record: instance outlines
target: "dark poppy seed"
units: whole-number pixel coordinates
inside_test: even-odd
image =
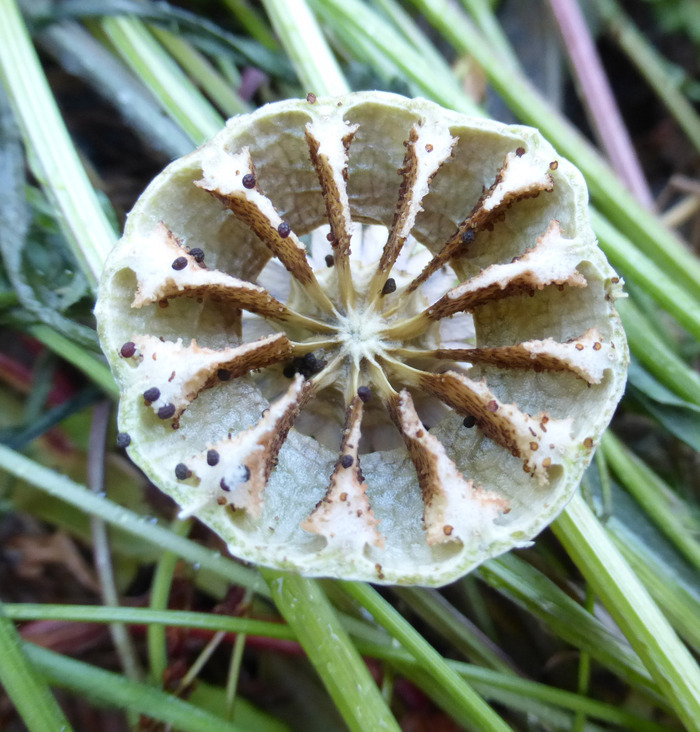
[[[213,449],[207,450],[207,464],[212,467],[218,465],[220,458],[219,452]]]
[[[329,254],[325,256],[325,262],[327,267],[329,268],[333,266],[334,264],[334,256],[330,254]]]
[[[283,371],[283,375],[287,378],[293,378],[296,372],[295,368],[291,365],[289,365],[285,367]]]
[[[475,426],[477,421],[475,417],[470,415],[466,417],[465,417],[463,421],[463,426],[467,428],[471,428]]]
[[[243,469],[243,476],[241,480],[242,483],[248,482],[250,478],[251,472],[250,474],[250,469],[245,465],[241,466]]]
[[[290,235],[291,231],[291,227],[288,223],[283,221],[277,228],[279,234],[281,238],[286,238]]]
[[[464,244],[468,244],[474,241],[475,233],[473,229],[466,229],[462,234],[462,241]]]
[[[204,251],[200,248],[190,248],[190,254],[194,259],[197,263],[201,263],[205,259],[205,255]]]
[[[330,242],[332,242],[336,239],[335,238],[332,232],[330,232],[326,235],[326,239]]]
[[[123,344],[120,350],[121,356],[124,358],[131,358],[135,354],[136,348],[135,343],[130,341]]]
[[[182,270],[188,265],[188,260],[184,257],[177,257],[172,263],[171,267],[175,270]]]
[[[394,278],[388,278],[386,281],[382,290],[382,294],[385,295],[390,294],[396,291],[396,283]]]
[[[363,403],[367,403],[371,398],[372,394],[371,389],[367,386],[362,386],[358,387],[357,394]]]
[[[354,461],[354,460],[353,456],[349,455],[343,455],[340,461],[343,468],[349,468],[353,465]]]
[[[127,433],[121,432],[117,434],[116,440],[116,444],[118,448],[125,448],[129,446],[131,442],[131,436]]]
[[[220,488],[225,491],[228,492],[230,491],[230,487],[226,483],[224,478],[223,477],[220,481]]]
[[[256,180],[254,175],[250,173],[247,174],[242,177],[242,185],[247,189],[253,189],[256,184]]]
[[[313,372],[317,369],[318,361],[316,357],[313,352],[308,352],[310,353],[305,354],[303,358],[303,363],[305,367],[309,369]]]
[[[168,405],[163,406],[159,409],[157,414],[160,419],[168,419],[175,415],[176,409],[175,405],[171,404],[166,404]]]
[[[144,392],[143,396],[146,401],[150,403],[154,402],[158,400],[160,396],[160,390],[156,387],[151,387]]]
[[[220,381],[227,381],[230,379],[231,375],[229,371],[225,369],[219,369],[217,372],[217,376]]]
[[[175,468],[175,475],[178,480],[185,480],[191,476],[191,472],[185,463],[178,463]]]
[[[515,152],[515,153],[517,157],[521,157],[526,153],[525,148],[521,147],[518,147]]]

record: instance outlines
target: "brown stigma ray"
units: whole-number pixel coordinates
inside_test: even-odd
[[[491,265],[473,277],[448,291],[444,296],[421,313],[409,319],[392,324],[384,333],[389,338],[408,338],[425,330],[431,322],[454,315],[459,312],[471,311],[484,304],[523,293],[533,293],[550,285],[577,287],[586,287],[586,280],[577,270],[581,257],[571,241],[562,237],[558,221],[552,220],[546,232],[538,238],[536,246],[526,251],[522,256],[514,258],[510,263]]]
[[[457,541],[468,542],[485,526],[509,509],[509,502],[494,492],[476,487],[473,480],[464,478],[446,452],[442,443],[423,426],[408,391],[404,390],[387,401],[386,405],[392,420],[401,433],[415,468],[424,503],[423,523],[428,545]]]
[[[456,231],[423,270],[408,286],[407,291],[412,292],[429,278],[432,274],[458,256],[464,253],[469,243],[479,231],[491,229],[504,218],[506,211],[516,202],[537,196],[542,192],[552,192],[554,183],[547,164],[537,160],[537,167],[530,166],[525,153],[512,152],[507,154],[503,166],[498,172],[492,185],[481,196],[470,213],[458,226]]]
[[[333,253],[338,279],[342,304],[346,310],[354,304],[356,295],[353,285],[349,258],[352,220],[347,190],[347,168],[349,147],[358,125],[350,125],[339,119],[323,118],[306,124],[305,134],[313,166],[318,176],[331,229]]]
[[[571,420],[553,420],[545,412],[533,417],[520,410],[516,404],[503,404],[488,387],[485,381],[476,382],[461,374],[449,371],[441,374],[421,373],[416,382],[428,392],[437,397],[461,415],[476,418],[476,424],[487,437],[523,461],[523,469],[535,477],[540,484],[547,484],[549,480],[548,470],[552,465],[561,463],[571,442]]]
[[[397,203],[387,241],[384,247],[377,269],[368,289],[367,299],[372,304],[382,291],[393,267],[415,223],[416,217],[422,210],[421,203],[429,191],[432,179],[444,162],[448,159],[457,140],[451,136],[448,127],[441,125],[423,123],[412,127],[406,146],[406,152],[400,173],[402,177]]]
[[[203,178],[194,184],[208,192],[230,210],[260,239],[323,311],[330,314],[334,313],[334,306],[319,284],[307,260],[305,248],[296,235],[280,216],[270,199],[263,194],[255,176],[255,168],[248,148],[244,148],[240,153],[229,155],[224,162],[219,156],[210,156],[204,159],[202,167]],[[256,181],[251,189],[243,183],[251,180]]]
[[[485,348],[445,349],[423,350],[407,348],[392,349],[388,352],[394,357],[413,358],[433,358],[459,362],[490,365],[506,369],[530,369],[536,372],[568,372],[585,381],[590,385],[600,383],[606,370],[610,368],[612,345],[604,342],[597,328],[591,328],[579,337],[562,343],[550,338],[542,340],[532,340],[508,346]]]
[[[194,506],[183,510],[181,517],[191,515],[204,503],[216,502],[236,510],[244,510],[254,519],[261,518],[264,500],[264,491],[272,471],[276,465],[279,453],[295,420],[304,404],[310,399],[314,391],[312,383],[297,375],[285,393],[271,404],[254,426],[235,435],[208,447],[207,451],[192,458],[189,463],[192,473],[202,482],[215,487],[213,491],[206,492]],[[215,466],[208,465],[207,456],[212,449],[219,455]]]
[[[310,515],[301,525],[304,530],[324,536],[330,546],[356,546],[361,549],[364,545],[369,544],[383,548],[385,543],[383,538],[377,529],[378,521],[375,517],[366,494],[367,489],[360,465],[359,446],[363,413],[363,403],[359,397],[355,395],[346,411],[346,417],[339,457],[325,495]]]
[[[139,355],[138,374],[144,390],[156,387],[160,396],[149,404],[155,413],[167,405],[173,405],[175,409],[172,419],[176,424],[182,414],[201,392],[231,378],[237,378],[252,371],[278,363],[289,357],[292,352],[291,344],[284,334],[276,334],[238,346],[217,350],[201,347],[193,340],[189,346],[184,346],[181,339],[176,342],[163,341],[155,336],[142,335],[134,336],[133,341]]]

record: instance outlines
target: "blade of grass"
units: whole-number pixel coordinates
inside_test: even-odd
[[[700,291],[700,261],[667,229],[628,192],[599,154],[582,135],[552,107],[528,80],[507,64],[503,64],[466,15],[448,0],[410,0],[413,4],[459,53],[472,55],[484,69],[492,85],[513,111],[523,122],[539,127],[545,137],[583,172],[596,204],[615,226],[695,298]]]
[[[477,570],[480,578],[517,605],[545,623],[549,629],[562,639],[582,650],[590,653],[597,661],[637,687],[645,691],[653,688],[653,683],[649,673],[627,643],[604,626],[601,621],[587,613],[584,608],[539,571],[515,555],[510,553],[489,561]]]
[[[194,144],[199,144],[219,131],[224,122],[223,118],[203,96],[173,59],[147,30],[140,19],[132,17],[104,17],[101,22],[101,27],[122,57],[140,79],[146,84],[167,114],[186,132]]]
[[[370,729],[380,729],[399,730],[399,726],[385,703],[377,686],[330,603],[316,581],[302,577],[296,574],[261,568],[261,573],[267,582],[276,605],[292,629],[318,673],[349,728],[361,732]]]
[[[341,586],[371,614],[418,662],[444,691],[449,698],[454,709],[459,710],[458,721],[467,727],[482,732],[493,730],[510,730],[509,726],[500,718],[466,682],[458,676],[445,660],[393,607],[368,585],[355,582],[342,582]]]
[[[205,56],[195,49],[191,43],[172,32],[157,26],[148,26],[150,30],[186,73],[208,96],[227,117],[249,112],[250,108],[231,88]]]
[[[700,730],[700,670],[685,646],[681,642],[594,515],[580,496],[576,495],[553,525],[554,532],[584,576],[591,585],[645,664],[659,687],[689,730]]]
[[[55,686],[72,690],[84,698],[99,706],[118,707],[171,725],[184,732],[200,732],[204,730],[212,732],[234,732],[240,728],[229,721],[198,708],[178,698],[149,686],[131,681],[118,674],[106,671],[95,666],[66,657],[43,648],[27,643],[23,646],[24,652]],[[42,728],[44,732],[48,730],[60,730],[62,727],[50,726]]]
[[[305,0],[297,0],[293,3],[289,3],[284,0],[263,0],[263,4],[271,22],[273,28],[290,58],[301,84],[305,91],[321,95],[339,95],[347,93],[350,89],[335,58],[327,44],[314,15],[310,11]]]
[[[41,465],[0,444],[0,469],[80,509],[86,513],[96,515],[122,531],[138,537],[165,550],[170,550],[192,563],[226,578],[229,582],[250,588],[254,591],[269,596],[267,586],[255,571],[241,566],[226,558],[217,551],[210,551],[192,541],[178,536],[168,529],[155,523],[151,519],[124,508],[103,497],[96,496],[67,477]]]
[[[499,55],[502,61],[508,63],[514,68],[519,68],[520,64],[514,53],[509,41],[494,14],[493,3],[488,0],[461,0],[462,4],[469,13],[478,27],[491,46]]]
[[[98,623],[121,622],[136,625],[164,625],[174,627],[196,628],[213,632],[223,630],[230,633],[245,633],[261,637],[289,640],[295,640],[295,635],[290,626],[278,623],[197,612],[168,610],[155,611],[150,609],[129,607],[111,608],[91,606],[16,603],[5,605],[6,615],[16,621],[51,620]],[[499,691],[510,692],[509,705],[518,711],[521,707],[518,699],[531,699],[572,711],[583,711],[590,717],[623,726],[636,732],[663,732],[664,728],[621,708],[586,698],[572,692],[556,689],[548,685],[457,661],[447,660],[447,664],[486,695],[501,703]],[[421,664],[405,650],[394,645],[388,637],[373,641],[376,633],[354,633],[358,628],[357,623],[346,624],[347,617],[342,617],[343,623],[358,640],[355,644],[362,654],[400,666],[408,675]]]
[[[332,19],[334,23],[347,23],[364,35],[404,73],[407,81],[412,82],[428,97],[444,105],[468,114],[483,116],[483,114],[463,90],[453,73],[441,73],[437,70],[380,15],[367,5],[357,0],[313,0],[314,7],[325,8],[327,18]]]
[[[0,604],[0,680],[7,694],[30,732],[45,732],[49,730],[59,730],[70,732],[72,728],[48,687],[46,678],[28,656],[14,625],[5,613],[3,603]]]
[[[73,252],[92,288],[96,287],[104,260],[116,239],[115,233],[104,212],[77,154],[60,114],[17,6],[15,0],[1,0],[0,5],[0,76],[13,106],[31,155],[29,159],[35,174],[60,216],[61,225]]]
[[[603,436],[600,446],[607,461],[621,483],[643,508],[651,520],[658,526],[668,539],[696,570],[700,573],[700,544],[693,536],[685,519],[689,514],[690,507],[641,460],[608,430]]]
[[[179,558],[173,551],[165,551],[157,563],[151,585],[149,607],[154,610],[167,610],[175,567]],[[164,680],[164,675],[167,668],[167,652],[165,628],[161,625],[153,624],[147,628],[147,644],[151,678],[156,685],[161,685]],[[183,521],[176,520],[172,526],[173,532],[179,536],[186,537],[191,527],[191,520]]]

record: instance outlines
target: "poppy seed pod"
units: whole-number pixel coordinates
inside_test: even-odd
[[[435,586],[454,580],[488,558],[527,543],[557,516],[574,492],[624,389],[629,352],[613,303],[623,287],[596,244],[588,217],[583,177],[533,129],[466,117],[423,100],[369,91],[335,98],[284,101],[232,119],[209,143],[167,167],[139,199],[104,271],[96,312],[101,340],[121,389],[119,429],[130,436],[129,456],[182,507],[181,516],[195,515],[219,534],[236,557],[309,575]]]

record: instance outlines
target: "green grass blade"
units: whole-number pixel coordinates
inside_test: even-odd
[[[122,531],[138,537],[165,550],[170,550],[192,563],[226,578],[229,582],[242,585],[265,595],[269,595],[266,585],[255,571],[241,566],[226,558],[217,551],[210,551],[192,541],[176,535],[168,529],[155,523],[151,519],[124,508],[103,497],[97,496],[69,478],[39,464],[0,444],[0,469],[42,490],[48,494],[79,508],[86,513],[96,515]]]
[[[64,731],[68,732],[72,729],[51,692],[44,676],[31,661],[12,622],[5,613],[2,603],[0,603],[0,667],[0,680],[7,694],[30,732]]]
[[[591,585],[649,670],[664,695],[689,730],[700,730],[700,669],[618,550],[580,495],[576,495],[553,525],[554,532],[584,576]]]
[[[383,729],[399,731],[399,727],[381,695],[377,686],[333,608],[317,582],[292,573],[286,573],[261,567],[261,573],[268,583],[275,604],[291,627],[318,673],[349,728],[358,732]]]
[[[176,697],[149,686],[128,680],[122,676],[27,643],[23,647],[26,654],[54,685],[71,690],[98,706],[117,707],[166,723],[183,732],[235,732],[241,728],[226,720],[196,707]],[[58,730],[62,727],[51,726],[43,728],[42,732]]]
[[[92,288],[96,288],[105,258],[116,240],[116,235],[103,210],[78,156],[59,112],[15,0],[0,0],[0,76],[10,99],[31,154],[30,159],[35,174],[60,216],[59,220],[74,254]]]
[[[291,60],[304,91],[319,95],[339,95],[347,93],[350,89],[336,60],[325,39],[315,18],[304,0],[295,0],[294,4],[283,0],[263,0],[263,4],[274,29]]]
[[[459,675],[447,664],[445,660],[393,607],[368,585],[355,582],[342,582],[342,587],[369,611],[378,623],[384,627],[419,663],[449,697],[454,709],[459,710],[459,722],[468,728],[482,732],[511,729]]]

